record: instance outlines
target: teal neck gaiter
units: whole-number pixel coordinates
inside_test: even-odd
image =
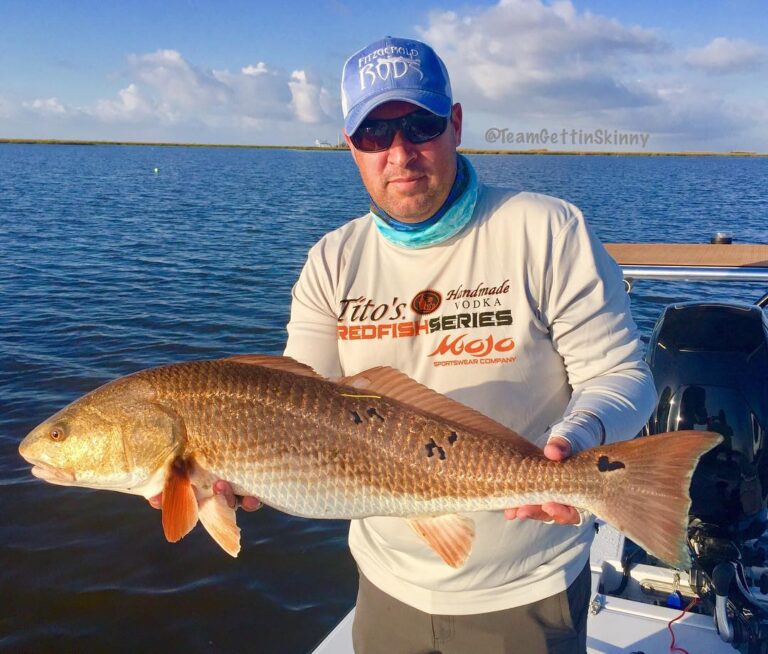
[[[370,211],[376,225],[382,236],[392,243],[403,247],[417,249],[424,248],[444,242],[457,234],[471,220],[477,200],[478,192],[478,184],[476,174],[470,162],[463,156],[457,154],[457,174],[450,192],[442,206],[432,217],[417,223],[404,223],[390,216],[371,200]]]

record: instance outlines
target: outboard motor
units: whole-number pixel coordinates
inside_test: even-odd
[[[703,456],[692,478],[689,541],[694,554],[690,580],[706,609],[714,615],[721,637],[740,651],[750,654],[768,654],[768,464],[768,321],[761,307],[734,303],[684,303],[668,306],[656,324],[647,357],[655,379],[659,402],[647,428],[652,433],[692,429],[718,432],[725,438],[721,444]]]

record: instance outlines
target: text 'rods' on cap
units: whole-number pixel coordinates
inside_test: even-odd
[[[391,37],[387,37],[369,45],[352,55],[344,64],[342,75],[342,105],[345,132],[351,135],[370,112],[384,102],[398,100],[409,102],[441,116],[450,116],[452,104],[452,94],[449,76],[444,63],[431,47],[420,41]]]

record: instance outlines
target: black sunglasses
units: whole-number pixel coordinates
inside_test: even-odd
[[[446,129],[448,122],[448,118],[437,115],[424,109],[420,109],[401,117],[389,119],[365,119],[350,137],[355,148],[363,152],[371,153],[385,150],[389,148],[393,142],[396,131],[400,130],[404,138],[413,144],[422,144],[439,137]]]

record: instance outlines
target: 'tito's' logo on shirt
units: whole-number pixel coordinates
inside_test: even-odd
[[[429,289],[418,292],[411,301],[411,307],[416,314],[425,315],[433,313],[440,307],[442,300],[442,296],[438,291]]]

